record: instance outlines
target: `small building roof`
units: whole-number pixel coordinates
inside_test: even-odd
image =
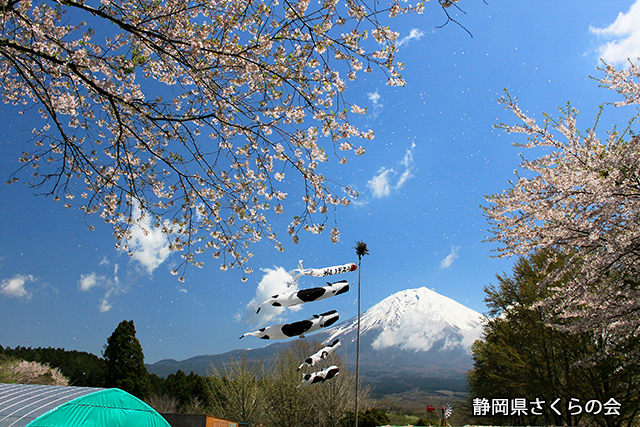
[[[168,423],[151,407],[139,399],[119,389],[107,389],[84,387],[34,385],[14,384],[0,384],[0,427],[74,427],[78,426],[113,427],[170,427]]]

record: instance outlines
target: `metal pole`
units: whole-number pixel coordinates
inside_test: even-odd
[[[367,244],[361,241],[357,241],[355,249],[358,256],[358,304],[357,327],[357,338],[356,361],[356,381],[355,412],[355,427],[358,427],[358,412],[359,378],[359,369],[360,347],[360,334],[361,300],[361,258],[368,253]]]
[[[356,360],[356,381],[355,410],[355,427],[358,427],[358,405],[359,383],[359,369],[360,347],[360,324],[361,302],[361,285],[360,287],[361,279],[361,257],[359,254],[358,263],[358,296],[357,309],[358,313],[357,318],[357,337]]]

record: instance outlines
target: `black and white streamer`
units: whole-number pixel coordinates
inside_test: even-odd
[[[318,363],[322,360],[327,358],[331,354],[337,350],[341,345],[338,339],[325,346],[305,360],[299,367],[298,370],[300,370],[306,366],[312,367]]]
[[[301,384],[296,387],[306,386],[311,384],[320,383],[331,379],[335,377],[339,372],[339,368],[334,365],[321,371],[308,374],[304,374]]]
[[[270,305],[275,307],[288,306],[293,306],[309,302],[321,300],[344,293],[349,291],[349,284],[347,280],[343,280],[332,283],[327,282],[326,286],[305,289],[278,294],[274,295],[269,299],[263,302],[257,309],[258,314],[264,305]]]
[[[301,276],[305,275],[317,277],[322,277],[349,272],[357,270],[357,265],[354,263],[350,263],[342,265],[323,268],[314,268],[304,269],[301,261],[299,261],[299,268],[294,270],[290,273],[293,278],[291,282],[288,282],[290,286],[294,284],[298,281]]]
[[[252,335],[262,339],[283,339],[298,336],[303,337],[307,333],[313,332],[329,326],[333,324],[339,319],[339,313],[335,310],[330,311],[319,315],[314,315],[312,318],[287,324],[280,324],[262,328],[253,332],[243,334],[240,339],[248,335]]]

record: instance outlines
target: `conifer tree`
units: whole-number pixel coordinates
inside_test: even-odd
[[[125,320],[120,323],[112,334],[108,339],[103,352],[103,356],[106,362],[107,371],[106,378],[106,387],[112,387],[119,388],[132,394],[137,397],[142,399],[149,394],[151,383],[150,385],[149,375],[144,364],[144,356],[142,348],[139,341],[136,337],[136,332],[133,320],[127,321]]]

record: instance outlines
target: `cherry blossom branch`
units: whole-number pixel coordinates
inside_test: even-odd
[[[489,241],[501,244],[496,250],[501,257],[548,249],[561,251],[567,258],[562,266],[550,266],[546,276],[538,285],[542,288],[553,286],[553,294],[538,304],[550,309],[557,320],[550,320],[556,327],[577,333],[586,332],[602,337],[605,351],[622,351],[630,337],[640,333],[640,288],[637,281],[640,271],[640,228],[638,220],[640,209],[640,137],[633,131],[638,115],[634,113],[623,132],[609,131],[605,139],[599,139],[596,134],[598,122],[606,105],[601,106],[594,126],[583,133],[577,129],[577,111],[568,104],[559,120],[544,115],[544,125],[538,125],[534,119],[521,111],[516,101],[506,95],[502,102],[524,123],[519,125],[498,125],[507,132],[527,135],[527,143],[514,145],[529,148],[547,149],[547,153],[534,160],[523,159],[519,167],[526,172],[518,175],[511,188],[499,194],[487,196],[488,206],[484,208],[491,227]],[[625,100],[614,105],[619,106],[638,103],[640,69],[635,65],[623,70],[617,70],[609,66],[602,69],[606,76],[599,79],[602,85],[623,95]],[[568,279],[563,286],[552,285],[561,277]],[[631,355],[633,360],[640,358],[640,348]]]

